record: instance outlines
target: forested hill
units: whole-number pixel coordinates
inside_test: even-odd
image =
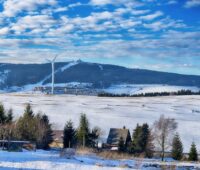
[[[55,79],[55,83],[81,82],[82,83],[92,83],[94,87],[107,87],[114,84],[163,84],[183,86],[195,86],[200,87],[200,76],[186,75],[177,74],[154,71],[141,69],[132,69],[114,65],[101,64],[95,63],[91,63],[79,61],[75,61],[71,62],[63,62],[55,63],[55,68],[56,72]],[[16,87],[21,87],[27,85],[44,85],[51,82],[51,66],[50,62],[45,64],[0,64],[0,89],[2,90],[7,88]]]

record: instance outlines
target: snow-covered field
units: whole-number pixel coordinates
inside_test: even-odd
[[[41,151],[31,152],[12,152],[0,151],[0,169],[5,169],[5,170],[9,169],[16,170],[20,169],[21,170],[74,170],[90,170],[88,169],[95,170],[120,170],[122,169],[118,167],[123,164],[125,161],[106,161],[99,158],[94,157],[82,156],[76,156],[72,159],[68,159],[60,158],[59,153],[54,151],[45,151],[39,150]]]
[[[104,132],[104,137],[107,137],[110,128],[115,127],[123,127],[124,125],[132,131],[135,127],[137,123],[144,123],[146,122],[152,125],[154,121],[158,119],[161,114],[165,114],[165,115],[176,119],[179,124],[178,132],[179,132],[184,144],[185,152],[188,152],[191,142],[195,141],[200,152],[200,122],[200,96],[177,96],[155,97],[124,98],[101,98],[93,96],[84,96],[62,95],[55,95],[55,96],[40,94],[18,94],[12,93],[8,94],[0,94],[0,100],[8,110],[12,106],[16,118],[23,114],[24,108],[26,103],[31,103],[35,112],[41,111],[46,113],[49,117],[54,126],[55,129],[62,129],[67,120],[72,119],[77,127],[81,113],[86,113],[88,117],[92,127],[96,125],[101,127]]]
[[[158,160],[154,159],[142,159],[120,160],[108,160],[98,157],[94,155],[77,155],[70,159],[61,158],[58,151],[46,151],[38,150],[35,152],[26,151],[24,152],[14,152],[0,151],[0,169],[7,170],[64,170],[130,170],[128,169],[137,170],[161,170],[160,165],[168,166],[166,169],[171,169],[169,166],[173,166],[173,165],[177,167],[176,169],[179,170],[200,169],[200,164],[185,162],[172,162],[174,161],[163,162],[163,163]]]
[[[162,85],[157,85],[153,84],[153,85],[131,84],[122,84],[120,85],[113,85],[110,87],[106,89],[104,89],[104,91],[109,93],[116,94],[131,94],[129,95],[137,94],[141,94],[159,92],[157,93],[166,92],[177,92],[183,90],[191,90],[192,92],[196,92],[200,91],[200,88],[192,86],[180,86]]]

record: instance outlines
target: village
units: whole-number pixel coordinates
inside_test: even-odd
[[[146,123],[139,125],[138,123],[134,130],[128,130],[125,126],[121,128],[110,128],[109,133],[107,138],[103,140],[101,137],[102,134],[101,127],[96,126],[91,129],[89,120],[85,114],[81,114],[80,119],[79,126],[75,128],[72,120],[67,120],[63,130],[59,130],[53,129],[47,115],[41,113],[35,114],[32,109],[31,105],[27,104],[25,108],[24,113],[18,120],[13,120],[14,117],[12,109],[6,111],[4,107],[1,103],[0,108],[1,127],[0,136],[1,134],[0,146],[3,151],[16,152],[32,151],[37,152],[38,149],[47,150],[56,150],[62,158],[72,159],[76,155],[80,153],[85,154],[94,154],[105,159],[119,159],[124,158],[129,159],[142,158],[155,159],[165,161],[170,158],[180,161],[198,161],[198,155],[196,146],[194,142],[191,144],[190,153],[184,153],[183,148],[184,147],[182,143],[179,135],[176,131],[178,125],[174,118],[167,118],[162,114],[159,119],[155,121],[152,128]]]

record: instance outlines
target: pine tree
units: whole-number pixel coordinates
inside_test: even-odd
[[[24,113],[24,115],[31,116],[29,117],[34,117],[33,111],[31,105],[28,103],[26,106]]]
[[[133,134],[133,138],[131,150],[131,153],[141,154],[141,153],[145,154],[146,157],[152,157],[153,155],[154,144],[153,143],[153,138],[151,132],[149,128],[149,125],[146,123],[141,126],[138,123],[135,129]]]
[[[7,113],[6,120],[5,119],[6,123],[11,123],[13,120],[13,110],[11,109],[9,109]]]
[[[36,145],[38,149],[49,149],[49,145],[52,141],[53,143],[53,131],[51,126],[52,126],[49,121],[49,119],[47,115],[39,113],[40,114],[37,114],[35,118],[36,136]]]
[[[36,127],[34,115],[31,107],[30,104],[27,104],[27,105],[24,112],[23,116],[18,119],[16,126],[16,137],[20,140],[36,141]]]
[[[36,115],[34,115],[30,104],[27,104],[26,108],[25,108],[23,116],[21,116],[18,120],[16,124],[16,138],[20,140],[25,140],[35,142],[38,149],[49,149],[49,145],[53,140],[53,133],[52,128],[47,115],[40,113],[39,113]]]
[[[150,133],[148,124],[146,123],[142,125],[141,130],[140,140],[139,143],[140,141],[141,152],[145,152],[147,148],[146,149],[147,146],[149,134]]]
[[[89,125],[88,118],[87,120],[86,114],[81,114],[80,121],[78,129],[77,136],[79,144],[83,146],[83,147],[88,146],[89,146],[89,133],[90,135]]]
[[[101,133],[101,129],[98,127],[94,127],[89,135],[89,144],[91,147],[95,147],[97,143],[97,139],[99,138]]]
[[[153,135],[152,134],[150,129],[149,132],[148,139],[145,152],[145,157],[152,158],[154,153],[155,146],[153,141],[154,141]]]
[[[138,123],[136,127],[134,130],[132,139],[133,139],[132,143],[131,152],[134,153],[141,153],[142,150],[141,145],[141,136],[142,128]]]
[[[124,152],[125,150],[125,144],[123,138],[124,137],[120,137],[118,145],[118,151],[120,152]]]
[[[76,131],[73,126],[73,124],[71,120],[69,120],[66,124],[64,128],[63,135],[63,147],[66,148],[70,148],[75,146],[76,144]]]
[[[172,158],[176,160],[181,160],[183,156],[183,145],[178,134],[176,134],[173,139],[172,146]]]
[[[189,159],[188,157],[189,161],[198,161],[198,155],[195,143],[193,142],[191,146],[189,154]]]
[[[14,134],[13,136],[14,132],[13,134],[14,129],[12,124],[13,118],[12,109],[10,109],[7,113],[6,110],[4,108],[3,104],[0,104],[0,139],[5,140],[11,140],[9,139],[13,138]]]
[[[6,119],[6,114],[3,104],[0,104],[0,124],[4,124]]]

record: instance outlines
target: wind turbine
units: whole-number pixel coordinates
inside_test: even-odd
[[[54,64],[55,66],[55,60],[57,59],[58,55],[56,55],[52,60],[46,59],[47,61],[51,63],[52,67],[52,86],[51,93],[54,94],[54,89],[55,75],[55,69]]]

